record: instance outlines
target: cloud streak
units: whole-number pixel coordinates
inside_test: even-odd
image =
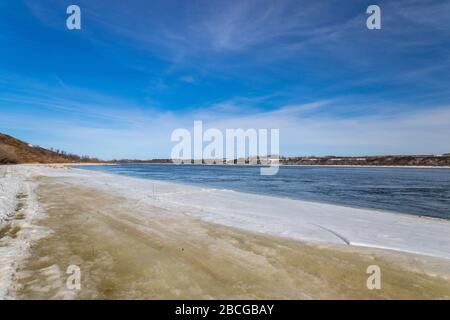
[[[59,108],[57,103],[46,103],[52,110],[52,116],[46,113],[28,116],[19,108],[16,113],[0,111],[2,126],[14,130],[27,130],[32,134],[38,131],[46,137],[58,137],[51,141],[31,141],[31,142],[60,148],[60,145],[52,145],[52,141],[66,145],[70,150],[107,159],[129,157],[133,155],[139,159],[169,157],[173,144],[170,140],[172,131],[179,128],[192,130],[193,120],[203,120],[205,128],[217,128],[221,130],[242,128],[269,129],[280,129],[281,137],[281,154],[286,155],[362,155],[385,154],[438,154],[450,151],[450,141],[444,137],[450,136],[450,106],[433,106],[412,112],[379,112],[371,116],[359,115],[344,118],[333,114],[333,109],[346,102],[338,100],[325,100],[302,104],[281,106],[273,110],[268,111],[237,103],[245,103],[243,98],[217,105],[203,107],[181,113],[164,112],[156,110],[149,112],[142,108],[119,105],[104,108],[105,101],[114,102],[121,101],[111,97],[100,97],[101,104],[97,106],[93,100],[88,104],[78,101],[71,101],[55,95],[54,99],[67,107]],[[42,100],[30,98],[26,101],[21,101],[25,108],[35,108]],[[79,94],[83,92],[80,100],[91,100],[91,93],[73,89]],[[91,118],[100,118],[105,121],[91,122]],[[235,112],[247,109],[247,113]],[[78,110],[75,117],[72,110]],[[5,99],[0,99],[0,103],[4,103]],[[55,91],[45,90],[51,94]]]

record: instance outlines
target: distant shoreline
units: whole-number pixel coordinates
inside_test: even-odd
[[[22,141],[10,136],[0,133],[0,164],[43,164],[83,166],[127,164],[173,164],[173,159],[156,158],[143,160],[135,159],[118,159],[106,160],[95,157],[84,156],[80,156],[59,150],[47,149]],[[443,153],[436,155],[427,154],[405,155],[382,155],[340,156],[334,155],[316,156],[312,155],[308,156],[293,156],[273,155],[269,157],[275,160],[275,157],[279,157],[278,162],[279,166],[294,166],[357,167],[384,167],[435,168],[450,168],[450,153]],[[216,162],[216,165],[238,165],[247,162],[245,165],[254,165],[265,166],[260,164],[266,156],[248,156],[228,161],[219,156],[217,159],[206,159],[201,161],[205,162]],[[185,160],[186,164],[191,164],[195,160]],[[206,163],[201,164],[210,165]]]
[[[230,166],[239,167],[268,167],[267,165],[257,164],[197,164],[187,163],[183,164],[164,162],[99,162],[97,163],[30,163],[8,164],[0,164],[0,166],[5,165],[34,165],[57,166],[106,166],[129,165],[169,165],[200,166],[215,166],[226,167]],[[339,168],[400,168],[423,169],[450,169],[450,166],[431,166],[409,165],[355,165],[333,164],[279,164],[279,167],[326,167],[330,168],[334,167]]]
[[[189,163],[183,164],[171,163],[159,162],[161,163],[149,162],[119,162],[115,163],[72,163],[50,164],[47,165],[51,165],[78,166],[100,166],[105,165],[110,166],[130,164],[135,165],[179,165],[202,166],[221,166],[225,167],[230,166],[234,166],[236,167],[241,166],[252,167],[250,166],[259,167],[267,167],[267,165],[255,164],[193,164]],[[450,166],[424,166],[402,165],[343,165],[339,164],[333,165],[329,164],[325,165],[303,164],[279,164],[280,167],[344,167],[367,168],[405,168],[428,169],[450,169]]]

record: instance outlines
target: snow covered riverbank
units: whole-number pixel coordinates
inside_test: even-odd
[[[1,203],[5,218],[0,226],[0,299],[72,299],[125,298],[129,299],[194,298],[296,298],[443,298],[449,297],[449,249],[450,222],[442,220],[307,202],[135,178],[61,166],[21,165],[0,168],[6,170],[1,183],[5,190]],[[383,270],[385,291],[369,291],[365,286],[366,268],[374,262]],[[83,291],[75,292],[66,289],[66,268],[74,263],[83,270]]]
[[[12,175],[11,168],[8,166],[0,166],[0,224],[12,213],[13,213],[17,204],[17,196],[23,187],[22,181],[16,176]]]
[[[43,231],[32,224],[33,219],[38,213],[38,204],[34,192],[35,183],[29,180],[31,173],[19,166],[0,166],[0,299],[8,298],[8,291],[11,285],[13,276],[23,258],[27,256],[30,245],[42,235]]]
[[[365,209],[352,208],[341,206],[250,194],[231,191],[197,187],[152,180],[134,178],[79,169],[59,168],[44,166],[22,166],[23,170],[39,175],[63,178],[70,183],[116,192],[126,197],[189,215],[195,216],[207,221],[248,230],[305,241],[368,247],[401,251],[450,259],[450,221]]]

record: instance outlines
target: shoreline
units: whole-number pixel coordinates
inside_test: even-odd
[[[267,167],[267,165],[255,164],[188,164],[166,163],[150,163],[130,162],[116,163],[104,162],[102,163],[34,163],[8,164],[0,164],[0,166],[15,165],[58,166],[103,166],[132,165],[174,165],[197,166],[221,166],[226,167],[230,166],[241,167],[239,166],[248,167]],[[342,165],[338,164],[334,165],[296,164],[279,164],[279,167],[326,167],[331,168],[335,167],[340,168],[399,168],[426,169],[450,169],[450,166],[426,166],[384,165]]]
[[[331,167],[340,167],[349,168],[353,167],[360,168],[406,168],[429,169],[450,169],[450,166],[407,166],[401,165],[397,166],[379,165],[326,165],[288,164],[279,164],[279,167]],[[96,165],[109,165],[113,166],[118,165],[125,165],[129,164],[134,165],[174,165],[197,166],[221,166],[225,167],[230,166],[234,166],[238,167],[242,166],[249,167],[267,167],[267,165],[255,164],[188,164],[166,163],[143,163],[135,162],[127,163],[125,162],[123,163],[94,164],[60,164],[69,166],[72,165],[76,166],[80,166],[87,165],[85,166]]]
[[[14,176],[28,185],[20,198],[24,204],[7,223],[19,228],[16,235],[1,238],[0,251],[10,252],[4,255],[0,272],[0,288],[8,287],[8,295],[0,289],[0,298],[11,298],[78,299],[145,299],[178,298],[265,299],[358,298],[362,299],[431,298],[450,298],[450,259],[438,255],[440,248],[445,250],[450,225],[419,218],[397,217],[396,225],[383,214],[381,219],[367,220],[366,211],[355,211],[350,208],[307,203],[205,188],[200,188],[66,167],[24,165],[10,167],[8,176]],[[391,236],[391,242],[400,236],[417,244],[422,251],[437,249],[434,255],[408,253],[407,247],[394,250],[355,241],[367,231],[372,238]],[[83,273],[83,290],[77,293],[65,289],[65,270],[71,264],[80,265]],[[365,288],[367,266],[375,263],[383,269],[383,291],[371,291]],[[306,212],[311,211],[321,216],[320,225],[315,225]],[[363,214],[349,220],[351,224],[340,225],[343,215]],[[430,236],[442,237],[441,246],[430,240]],[[345,232],[349,225],[356,234]],[[286,217],[285,213],[293,210],[295,214]],[[386,223],[394,229],[385,230]],[[431,246],[421,246],[421,240]],[[272,207],[267,200],[276,202]],[[383,234],[379,230],[393,232]]]
[[[349,207],[332,204],[291,199],[258,194],[246,193],[224,189],[217,189],[157,180],[153,180],[75,168],[56,173],[47,171],[45,175],[75,179],[76,183],[106,191],[112,191],[137,201],[155,204],[169,210],[182,211],[206,221],[244,229],[249,231],[290,238],[295,240],[344,244],[372,247],[422,254],[450,259],[450,220],[378,210]]]
[[[159,180],[155,179],[141,178],[133,176],[109,172],[99,171],[90,170],[90,169],[81,168],[79,169],[89,171],[95,173],[103,173],[107,174],[116,175],[133,179],[145,180],[149,181],[167,183],[181,186],[206,189],[215,190],[219,190],[229,192],[233,192],[250,195],[256,196],[260,196],[279,199],[298,201],[306,203],[321,205],[321,204],[325,205],[334,206],[351,209],[356,209],[367,210],[375,212],[385,213],[395,215],[400,215],[408,217],[412,216],[421,219],[441,221],[450,223],[450,217],[448,218],[415,213],[409,213],[378,208],[373,208],[361,206],[355,206],[331,202],[323,201],[319,201],[299,199],[291,197],[285,196],[275,195],[271,195],[264,193],[259,193],[247,191],[242,191],[230,189],[222,188],[216,188],[208,186],[200,186],[196,184],[191,184],[187,182],[175,182],[168,180]]]

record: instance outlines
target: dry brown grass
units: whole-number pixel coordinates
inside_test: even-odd
[[[56,152],[42,148],[38,146],[32,146],[27,143],[7,135],[0,133],[0,164],[34,163],[74,163],[83,161],[83,159],[74,155],[67,155],[59,154]],[[91,158],[90,161],[94,161]]]

